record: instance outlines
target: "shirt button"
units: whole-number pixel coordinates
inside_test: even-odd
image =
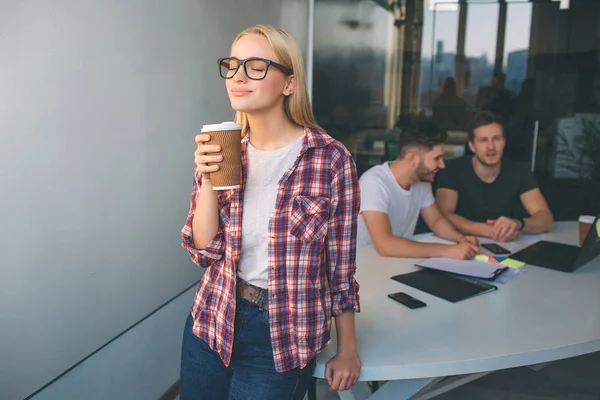
[[[271,295],[271,298],[275,298],[276,296],[273,292]]]

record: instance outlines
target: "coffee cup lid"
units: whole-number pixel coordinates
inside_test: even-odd
[[[595,216],[587,215],[583,215],[579,217],[579,222],[589,224],[593,224],[595,220]]]
[[[238,124],[233,122],[225,122],[218,124],[214,124],[204,125],[201,130],[202,133],[209,132],[221,131],[234,130],[240,130],[242,129],[241,125]]]

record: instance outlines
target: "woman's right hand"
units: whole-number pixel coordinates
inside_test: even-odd
[[[211,153],[219,152],[221,149],[219,145],[210,145],[204,144],[212,138],[207,134],[199,134],[194,138],[197,144],[197,148],[194,154],[195,158],[194,160],[198,171],[202,174],[204,178],[207,178],[207,174],[217,171],[219,169],[219,165],[213,165],[209,166],[208,163],[217,163],[222,161],[222,156],[213,154]]]

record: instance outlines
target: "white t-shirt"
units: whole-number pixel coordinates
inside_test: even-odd
[[[268,288],[268,231],[269,221],[273,213],[280,179],[292,166],[302,150],[303,136],[286,146],[277,150],[265,151],[257,149],[248,143],[247,151],[248,163],[243,206],[241,255],[237,273],[238,277],[249,283],[262,288]]]
[[[421,210],[432,205],[434,200],[430,183],[420,182],[415,184],[408,190],[403,189],[398,183],[394,177],[387,162],[370,169],[363,174],[359,180],[361,193],[361,205],[358,226],[357,247],[370,246],[373,242],[364,221],[362,211],[377,211],[388,214],[393,235],[406,238],[412,236]]]

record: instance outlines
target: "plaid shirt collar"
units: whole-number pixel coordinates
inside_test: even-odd
[[[311,148],[319,148],[324,147],[332,143],[334,140],[331,136],[324,134],[319,130],[315,128],[304,127],[304,138],[301,153],[302,154],[306,151]],[[241,143],[245,146],[249,143],[250,130],[248,128],[244,134],[243,134]]]

